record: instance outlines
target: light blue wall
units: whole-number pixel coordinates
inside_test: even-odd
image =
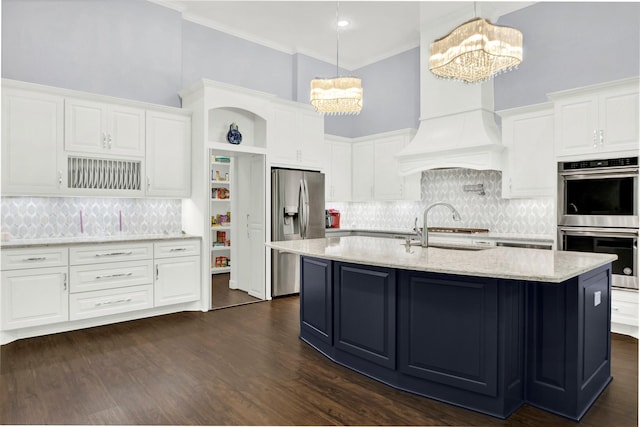
[[[178,12],[144,0],[2,0],[2,77],[174,106],[179,106],[178,91],[204,77],[275,94],[286,99],[308,102],[309,81],[313,78],[334,76],[336,70],[333,65],[302,55],[289,55],[183,20]],[[547,2],[536,4],[503,17],[497,22],[519,28],[524,34],[525,60],[517,71],[498,76],[494,81],[496,110],[546,101],[546,93],[640,74],[640,3],[565,3]],[[363,78],[364,108],[359,116],[326,117],[325,131],[332,134],[353,137],[417,126],[419,117],[419,85],[420,71],[418,48],[348,73]]]
[[[177,92],[181,86],[182,38],[182,20],[179,12],[142,0],[54,0],[2,0],[2,77],[60,87],[174,106],[180,106],[180,101]]]
[[[292,99],[293,89],[293,59],[292,55],[284,53],[187,21],[183,21],[182,47],[183,45],[182,78],[183,87],[188,87],[200,79],[205,78],[274,94],[285,99]]]
[[[546,2],[533,5],[502,17],[498,23],[519,29],[523,34],[524,59],[518,70],[495,77],[494,87],[495,109],[499,110],[548,101],[546,93],[640,75],[640,3],[635,2],[617,3],[574,2],[568,3]]]

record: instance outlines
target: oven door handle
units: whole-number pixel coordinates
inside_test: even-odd
[[[626,229],[603,228],[587,227],[581,227],[579,230],[574,227],[559,227],[560,232],[566,235],[584,236],[607,237],[621,237],[638,238],[638,232],[630,231]]]
[[[599,179],[622,178],[638,178],[638,170],[636,169],[634,170],[627,170],[616,172],[610,172],[584,173],[584,171],[577,172],[561,172],[559,175],[563,177],[566,180],[578,180]]]

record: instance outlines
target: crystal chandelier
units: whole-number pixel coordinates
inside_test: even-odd
[[[497,26],[482,18],[475,18],[459,26],[446,36],[431,43],[430,47],[429,68],[432,73],[441,78],[459,80],[468,83],[483,82],[500,73],[512,70],[522,62],[522,33],[516,29]]]
[[[338,1],[336,9],[336,29],[337,33],[336,42],[336,78],[317,78],[310,81],[310,102],[318,112],[330,115],[338,115],[359,114],[362,108],[362,99],[363,91],[360,78],[354,77],[339,77],[339,71],[339,5]]]

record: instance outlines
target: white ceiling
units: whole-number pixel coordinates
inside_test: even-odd
[[[206,0],[150,0],[181,11],[185,19],[290,54],[299,53],[333,64],[336,60],[336,1],[250,1],[240,0],[228,1]],[[344,0],[339,2],[339,18],[349,20],[351,24],[346,28],[340,30],[339,53],[339,63],[342,68],[353,70],[419,46],[420,40],[420,16],[427,16],[430,22],[465,7],[473,12],[473,3],[456,1],[353,1]],[[490,7],[490,2],[483,2],[483,7]],[[522,3],[522,7],[532,3]]]

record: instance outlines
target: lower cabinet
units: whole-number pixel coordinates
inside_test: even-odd
[[[0,252],[2,263],[0,290],[0,345],[19,338],[76,329],[83,327],[114,322],[113,315],[119,315],[118,321],[171,312],[170,306],[199,300],[201,287],[200,272],[200,239],[178,239],[172,240],[50,246],[35,248],[3,248]],[[97,323],[70,323],[95,318]]]
[[[611,280],[611,264],[607,265],[560,283],[533,282],[415,271],[341,262],[302,256],[301,265],[301,339],[334,361],[394,387],[505,419],[525,403],[575,420],[580,419],[611,380],[609,318]]]
[[[3,271],[1,277],[2,281],[0,297],[2,301],[1,307],[2,313],[2,330],[11,330],[68,321],[69,319],[68,290],[67,267],[37,268],[21,270]]]

